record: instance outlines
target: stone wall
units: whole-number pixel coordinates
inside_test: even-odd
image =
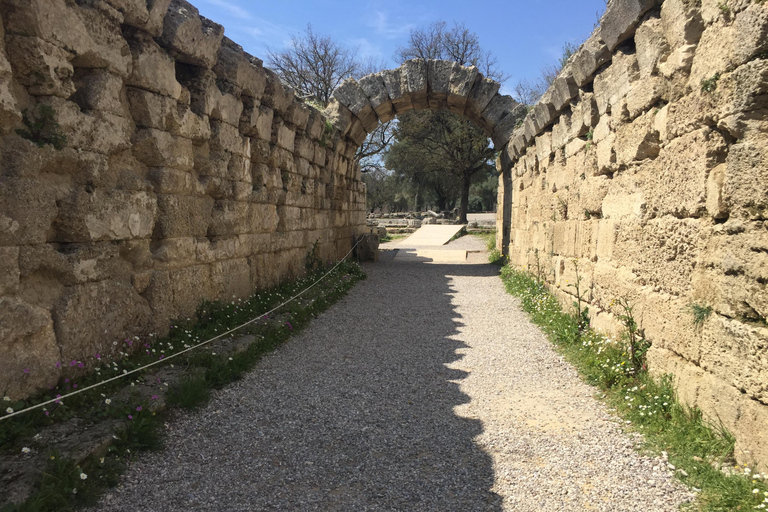
[[[1,0],[0,70],[0,391],[15,398],[56,382],[72,360],[88,366],[95,353],[109,355],[115,341],[167,330],[171,319],[190,316],[202,300],[241,297],[302,273],[307,253],[317,239],[323,260],[344,256],[365,224],[365,192],[353,157],[358,144],[329,124],[321,113],[302,102],[257,60],[224,36],[222,27],[199,16],[196,8],[181,0]],[[28,129],[23,122],[35,118],[42,122]]]
[[[648,356],[653,373],[673,373],[683,402],[699,406],[713,422],[720,421],[736,435],[739,459],[768,464],[768,144],[768,3],[748,0],[664,0],[612,0],[596,32],[570,60],[565,70],[512,136],[500,160],[499,243],[505,245],[512,265],[540,271],[568,308],[574,301],[575,264],[585,281],[593,325],[606,332],[620,331],[614,299],[627,298],[635,304],[637,316],[653,345]],[[712,313],[695,324],[692,305],[712,308]]]

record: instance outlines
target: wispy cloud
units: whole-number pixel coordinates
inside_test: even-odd
[[[412,23],[403,23],[391,22],[387,13],[376,9],[372,14],[370,18],[369,24],[378,35],[391,39],[397,39],[405,36],[416,26]]]
[[[241,19],[245,19],[249,20],[253,18],[250,12],[236,4],[225,0],[206,0],[208,3],[216,6]]]
[[[270,22],[261,18],[253,18],[247,25],[239,28],[247,34],[258,44],[264,48],[278,48],[290,45],[292,36],[298,35],[299,31],[294,28]]]
[[[356,38],[350,40],[351,46],[357,47],[357,57],[364,60],[368,59],[381,60],[384,56],[381,47],[364,38]]]

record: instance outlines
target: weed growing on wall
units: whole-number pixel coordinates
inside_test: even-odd
[[[47,466],[32,497],[23,504],[5,506],[1,512],[70,510],[73,506],[92,504],[103,489],[115,485],[126,463],[138,452],[162,448],[162,426],[168,410],[159,405],[164,400],[166,407],[192,409],[205,405],[211,391],[239,379],[267,353],[309,324],[311,319],[344,296],[365,274],[356,262],[343,262],[321,280],[329,269],[320,268],[301,279],[256,294],[246,299],[202,303],[195,316],[175,323],[166,337],[131,338],[115,344],[114,356],[125,358],[112,360],[107,354],[93,354],[95,369],[86,375],[65,378],[46,393],[14,403],[5,395],[1,401],[6,414],[56,398],[53,405],[0,421],[0,456],[38,457],[47,451]],[[97,430],[101,424],[110,433],[116,425],[108,451],[104,456],[90,456],[78,464],[52,451],[39,441],[39,432],[50,426],[66,422],[72,418]],[[259,319],[238,332],[239,342],[229,348],[227,339],[189,351],[166,363],[161,371],[178,372],[184,376],[169,385],[155,367],[72,397],[62,398],[66,393],[166,358],[255,318]],[[305,289],[306,293],[267,316],[259,317]],[[84,362],[72,361],[58,364],[76,369]]]
[[[689,306],[689,310],[693,317],[693,322],[696,327],[701,327],[714,310],[711,306],[706,306],[695,303],[693,303]]]
[[[643,361],[645,341],[634,317],[632,305],[625,298],[617,301],[626,331],[620,341],[605,337],[591,329],[583,329],[578,310],[574,313],[563,311],[558,301],[548,290],[546,284],[532,274],[507,266],[502,269],[501,277],[508,292],[520,298],[522,307],[569,361],[577,368],[584,379],[604,392],[603,398],[615,409],[628,429],[633,429],[644,434],[644,448],[661,455],[679,479],[698,492],[698,499],[690,509],[704,511],[758,510],[768,508],[768,474],[760,474],[747,467],[736,465],[734,457],[734,437],[721,426],[711,424],[704,420],[699,410],[685,406],[677,400],[671,377],[654,378],[647,372]],[[634,353],[630,352],[630,343],[635,343]]]
[[[48,105],[40,105],[35,113],[27,109],[22,110],[24,129],[17,129],[16,133],[22,137],[31,141],[41,148],[48,144],[52,145],[55,149],[60,150],[66,145],[67,139],[65,135],[61,134],[61,128],[56,118],[54,109]]]
[[[717,84],[721,76],[719,72],[718,72],[708,79],[702,79],[701,84],[701,91],[703,92],[710,93],[714,92],[717,88]]]

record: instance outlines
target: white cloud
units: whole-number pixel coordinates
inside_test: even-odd
[[[416,26],[412,23],[394,23],[390,22],[388,14],[380,10],[376,10],[371,14],[369,25],[374,29],[376,33],[386,38],[395,39],[406,36]]]
[[[378,60],[383,58],[384,56],[382,49],[378,46],[365,38],[357,38],[351,40],[351,44],[357,48],[357,57],[364,60],[367,59],[371,59]]]
[[[226,0],[206,0],[207,2],[220,8],[241,19],[253,19],[252,15],[245,9],[234,3],[230,2]]]

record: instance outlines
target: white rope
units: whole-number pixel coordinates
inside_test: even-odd
[[[72,396],[101,386],[108,383],[142,371],[153,366],[166,362],[185,353],[215,341],[259,320],[279,309],[303,295],[318,284],[339,267],[354,250],[362,239],[359,237],[357,241],[347,254],[331,269],[307,288],[270,310],[240,325],[196,345],[130,371],[125,371],[121,374],[64,395],[8,414],[4,416],[0,417],[0,421],[16,416],[29,411],[43,407],[52,403],[58,403]]]

